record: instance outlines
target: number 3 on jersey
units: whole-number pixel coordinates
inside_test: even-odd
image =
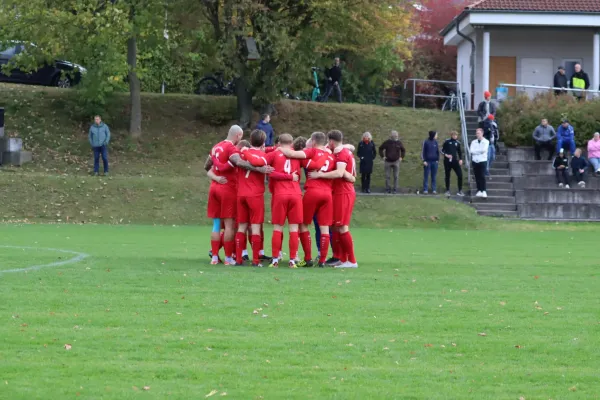
[[[328,160],[326,160],[324,165],[323,166],[320,170],[322,172],[328,172],[329,167],[330,165],[330,161]]]

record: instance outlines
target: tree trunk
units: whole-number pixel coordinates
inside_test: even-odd
[[[252,101],[253,97],[251,93],[248,88],[248,84],[243,76],[241,76],[235,80],[235,87],[236,89],[237,103],[239,124],[242,129],[249,129],[252,121],[253,106]]]
[[[128,78],[130,89],[130,101],[131,105],[130,120],[130,125],[129,132],[132,137],[137,138],[142,135],[142,129],[141,90],[140,82],[136,72],[137,64],[137,43],[135,35],[132,35],[127,42],[127,60],[129,68]]]

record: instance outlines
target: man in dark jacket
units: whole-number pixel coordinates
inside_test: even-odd
[[[553,163],[553,167],[555,170],[556,182],[560,188],[564,187],[568,189],[570,188],[569,184],[568,165],[568,159],[565,154],[564,149],[561,148],[558,153]]]
[[[360,160],[361,188],[362,193],[371,193],[370,186],[371,176],[373,168],[373,163],[377,155],[376,147],[372,139],[372,135],[368,132],[363,133],[362,141],[358,145],[357,155]]]
[[[573,176],[579,187],[584,188],[586,187],[585,179],[585,175],[586,171],[589,166],[588,162],[582,155],[582,150],[578,148],[575,152],[573,157],[571,161],[572,172]]]
[[[463,156],[460,142],[458,140],[458,134],[456,131],[452,131],[449,138],[444,141],[442,148],[442,153],[444,156],[445,184],[446,188],[446,195],[450,197],[450,181],[451,171],[455,172],[457,176],[458,191],[457,196],[465,196],[462,191],[463,177],[462,172]]]
[[[558,95],[567,93],[568,84],[568,80],[563,66],[559,66],[558,68],[558,72],[556,74],[555,73],[553,86],[556,88],[562,88],[562,90],[555,90],[555,94]]]
[[[484,122],[490,114],[496,116],[496,106],[491,100],[491,93],[487,90],[484,94],[484,100],[479,105],[477,111],[478,118],[479,128],[483,129]]]
[[[496,156],[497,144],[499,137],[498,127],[495,121],[494,115],[490,114],[484,122],[484,138],[489,142],[487,163],[486,176],[490,178],[490,173],[491,167],[494,161]]]
[[[334,89],[336,91],[337,99],[338,103],[342,103],[342,94],[340,84],[341,84],[342,72],[340,64],[340,58],[336,57],[334,61],[334,65],[330,68],[326,70],[327,82],[327,87],[325,95],[323,97],[323,102],[327,102],[329,97]]]
[[[386,180],[386,193],[392,193],[390,181],[393,173],[393,193],[397,193],[398,184],[398,180],[400,164],[405,156],[405,149],[402,143],[399,139],[398,131],[392,131],[389,139],[384,142],[379,148],[379,155],[384,161],[384,165]]]
[[[272,125],[270,123],[270,115],[268,114],[263,114],[261,118],[261,121],[259,121],[256,127],[256,129],[260,130],[266,133],[266,137],[265,146],[273,146],[274,132]]]
[[[570,86],[573,90],[574,96],[580,100],[585,98],[585,90],[589,90],[590,84],[588,74],[583,71],[581,66],[578,62],[574,67],[575,71],[570,81]]]
[[[424,140],[422,148],[422,157],[424,169],[423,192],[424,194],[428,194],[428,178],[431,174],[431,188],[433,194],[437,194],[436,187],[438,165],[440,152],[437,140],[438,134],[434,131],[430,131],[428,140]]]

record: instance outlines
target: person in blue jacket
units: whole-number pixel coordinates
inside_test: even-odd
[[[571,156],[575,153],[576,146],[575,143],[575,137],[574,128],[570,125],[568,119],[563,119],[562,124],[558,127],[557,134],[557,155],[560,149],[568,149]]]
[[[274,135],[274,131],[272,126],[270,123],[270,115],[268,114],[263,114],[261,118],[261,121],[259,121],[256,127],[256,129],[260,130],[266,133],[266,137],[265,146],[273,146]]]
[[[423,192],[424,194],[428,194],[428,178],[431,174],[431,188],[433,194],[437,194],[437,187],[436,183],[437,179],[437,175],[440,152],[437,140],[438,136],[436,131],[430,131],[428,140],[424,140],[422,148],[422,158],[424,169]]]

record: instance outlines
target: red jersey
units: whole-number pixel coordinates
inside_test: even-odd
[[[356,176],[356,165],[354,157],[352,153],[346,148],[342,148],[339,152],[335,153],[336,168],[340,163],[345,164],[345,171],[349,173],[353,176]],[[339,178],[334,180],[333,186],[333,190],[334,194],[355,193],[354,183],[348,181],[343,178]]]
[[[222,189],[226,189],[235,192],[237,185],[237,172],[235,166],[229,161],[231,156],[239,153],[237,148],[231,141],[225,140],[220,142],[213,147],[210,154],[213,161],[221,164],[225,164],[229,163],[231,168],[222,171],[216,166],[213,168],[216,175],[225,177],[229,181],[225,185],[216,183],[212,180],[211,185]]]
[[[278,151],[267,154],[267,163],[274,168],[274,172],[282,173],[290,175],[294,173],[294,172],[300,176],[300,160],[287,158],[283,153]],[[299,183],[292,180],[283,180],[269,179],[269,186],[273,185],[273,189],[272,194],[277,195],[300,195],[302,194]]]
[[[331,154],[324,150],[313,148],[303,150],[308,160],[306,164],[306,170],[315,170],[315,168],[323,172],[330,172],[335,170],[335,162],[334,158]],[[309,189],[313,190],[331,192],[333,181],[330,179],[312,179],[308,178],[305,184],[305,190]]]
[[[268,146],[267,148],[266,146],[264,151],[266,154],[270,154],[276,151],[277,149],[277,147],[273,146]],[[269,191],[273,196],[274,192],[274,181],[271,179],[269,179],[268,182],[268,187]]]
[[[265,178],[264,174],[258,172],[247,170],[242,168],[238,168],[238,180],[237,193],[238,197],[246,197],[263,196],[265,188],[264,181],[265,183]],[[265,166],[267,165],[266,156],[263,152],[257,149],[253,149],[251,148],[241,153],[243,158],[250,161],[254,165],[259,164]],[[253,157],[252,161],[248,160]]]

